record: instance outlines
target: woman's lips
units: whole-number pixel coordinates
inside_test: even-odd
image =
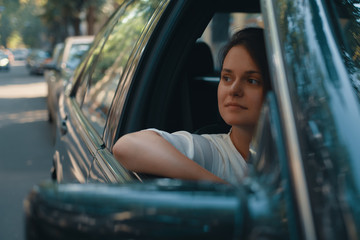
[[[242,109],[247,110],[248,108],[242,105],[235,103],[228,103],[224,105],[226,106],[224,107],[238,108]]]

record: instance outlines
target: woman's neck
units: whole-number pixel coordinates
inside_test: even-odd
[[[249,149],[250,143],[251,142],[254,130],[253,129],[249,130],[248,128],[246,129],[233,126],[231,131],[230,136],[231,140],[235,147],[238,151],[243,157],[246,161],[249,153]]]

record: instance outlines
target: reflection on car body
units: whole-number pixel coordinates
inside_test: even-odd
[[[111,226],[119,226],[119,231],[108,229],[104,234],[127,238],[163,238],[178,237],[211,238],[211,232],[215,237],[226,239],[246,238],[251,239],[358,239],[360,234],[359,201],[360,137],[359,76],[359,8],[355,1],[277,0],[245,1],[238,0],[206,1],[146,1],[125,1],[96,38],[93,45],[73,76],[74,80],[60,97],[57,127],[58,135],[55,148],[53,176],[59,184],[52,183],[41,185],[33,191],[26,202],[28,222],[37,226],[45,222],[66,235],[70,230],[57,222],[44,220],[41,215],[43,207],[57,220],[69,213],[61,204],[67,200],[73,210],[67,220],[73,223],[85,214],[79,206],[90,206],[85,215],[92,219],[100,216],[90,210],[93,202],[100,205],[108,200],[116,206],[103,219],[109,220]],[[153,127],[168,131],[185,130],[192,132],[202,126],[216,122],[216,81],[206,81],[216,78],[218,69],[195,76],[189,74],[190,53],[197,41],[206,41],[216,53],[230,30],[245,27],[237,24],[235,13],[261,13],[264,26],[273,89],[266,98],[256,134],[253,140],[249,177],[237,186],[219,187],[215,184],[195,183],[173,180],[147,182],[146,177],[126,170],[112,156],[111,148],[116,140],[125,133]],[[209,203],[207,212],[200,216],[180,216],[179,209],[191,209],[191,201],[200,200]],[[167,225],[180,229],[175,236],[167,232],[160,236],[145,230],[145,226],[162,227]],[[90,229],[103,228],[100,221],[86,229],[80,222],[75,232],[88,236],[94,233]],[[235,205],[214,204],[213,196],[239,200]],[[228,214],[227,230],[221,231],[214,222],[224,223],[221,212]],[[160,200],[168,199],[172,206],[155,204],[157,196]],[[194,198],[181,198],[184,202],[176,202],[177,197],[193,194]],[[116,219],[111,216],[123,216],[127,212],[127,218]],[[204,61],[196,61],[195,66],[199,68]],[[120,185],[94,184],[99,183],[121,183]],[[116,198],[112,198],[114,189],[118,189]],[[186,224],[195,218],[196,225]],[[73,181],[87,184],[65,184]],[[91,203],[91,196],[99,197]],[[42,233],[51,237],[52,232]],[[218,30],[224,34],[215,35]]]

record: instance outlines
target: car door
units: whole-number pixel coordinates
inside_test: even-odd
[[[74,83],[69,93],[62,95],[59,112],[59,137],[56,143],[56,150],[54,158],[57,181],[70,181],[87,182],[94,159],[102,159],[108,156],[110,149],[106,147],[102,137],[105,129],[109,111],[112,105],[113,97],[119,86],[119,91],[130,84],[126,79],[127,67],[130,56],[139,42],[150,20],[159,9],[163,8],[166,1],[157,0],[149,1],[138,0],[125,2],[115,14],[100,35],[95,39],[94,46],[90,49],[86,64],[80,64],[84,69]],[[102,170],[96,174],[91,174],[92,181],[129,181],[131,177],[117,162],[106,161],[106,170]],[[121,108],[121,105],[115,105],[116,108]]]

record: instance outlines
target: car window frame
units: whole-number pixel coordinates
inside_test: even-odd
[[[113,29],[109,35],[101,50],[98,54],[99,58],[87,80],[87,86],[81,108],[93,126],[101,137],[104,135],[112,104],[116,91],[121,91],[124,84],[131,84],[131,82],[127,81],[125,72],[131,60],[132,51],[137,50],[138,44],[146,30],[147,26],[156,13],[157,10],[164,0],[159,0],[148,2],[141,0],[137,0],[135,1],[131,1],[126,5],[126,9],[123,16],[118,19],[118,23],[114,25]],[[114,83],[115,86],[113,94],[110,95],[111,100],[105,102],[109,103],[104,105],[105,101],[97,101],[99,96],[96,89],[101,89],[110,85],[104,85],[103,79],[107,79],[105,78],[110,77],[106,84]],[[106,51],[108,47],[124,46],[129,45],[119,54],[114,55]],[[135,38],[130,42],[125,37],[123,44],[112,40],[112,36],[116,37],[127,36],[128,32],[130,34]],[[119,73],[122,76],[112,75],[117,72],[111,71],[113,66],[119,67],[123,70]],[[137,23],[138,26],[134,28],[130,28],[124,23],[129,21],[132,25]],[[107,64],[105,72],[103,74],[103,61]],[[140,14],[132,14],[139,10],[143,12]],[[120,108],[124,103],[119,103],[116,108]],[[109,92],[102,92],[107,96]],[[150,8],[144,7],[146,6],[152,7]],[[118,62],[119,58],[122,62]]]
[[[144,53],[143,48],[144,50],[151,40],[151,36],[152,36],[158,23],[163,16],[164,13],[169,6],[170,0],[162,0],[158,7],[145,27],[135,47],[133,52],[131,53],[123,73],[121,77],[123,79],[119,83],[109,110],[103,134],[103,139],[106,147],[111,151],[117,131],[119,127],[123,113],[123,108],[126,106],[128,94],[131,88],[137,66],[139,65]]]
[[[305,175],[305,171],[302,165],[302,156],[300,152],[301,147],[298,139],[297,128],[295,124],[295,117],[290,94],[287,72],[285,66],[285,60],[283,56],[279,32],[281,31],[276,16],[276,1],[261,0],[261,4],[266,34],[265,35],[268,56],[270,60],[269,65],[272,83],[274,90],[276,94],[281,116],[282,125],[284,126],[284,133],[286,141],[287,159],[289,166],[288,171],[290,171],[292,177],[289,181],[289,183],[293,188],[293,193],[295,196],[296,202],[294,205],[295,209],[293,210],[299,213],[299,225],[303,225],[303,231],[299,232],[307,239],[316,239],[315,226],[311,207],[310,198],[308,194],[307,183]]]
[[[262,219],[255,217],[252,221],[261,229],[265,221],[266,228],[269,227],[276,230],[277,236],[285,236],[289,234],[289,229],[293,230],[292,234],[296,236],[301,236],[301,232],[298,229],[299,224],[297,211],[294,211],[294,207],[295,201],[293,193],[289,171],[288,172],[289,165],[288,165],[284,131],[281,121],[281,116],[275,92],[271,90],[266,94],[255,133],[250,145],[249,168],[249,173],[243,184],[251,189],[257,189],[252,193],[256,196],[252,196],[253,201],[266,203],[264,209],[259,211],[267,212],[269,219],[277,219],[280,221],[275,221],[267,222]],[[250,206],[250,212],[254,212],[254,216],[259,210],[259,208]]]
[[[104,142],[103,148],[98,150],[88,178],[91,180],[92,175],[96,176],[96,181],[100,181],[118,183],[129,181],[135,178],[141,180],[136,174],[129,171],[122,167],[112,154],[112,145],[119,123],[122,113],[123,107],[125,104],[134,74],[134,70],[135,70],[144,53],[141,49],[144,49],[150,40],[150,38],[159,20],[166,9],[170,1],[168,0],[162,0],[144,29],[133,51],[129,57],[123,73],[117,87],[107,118],[102,138]],[[96,170],[98,174],[92,174]],[[104,179],[100,179],[99,173]]]

